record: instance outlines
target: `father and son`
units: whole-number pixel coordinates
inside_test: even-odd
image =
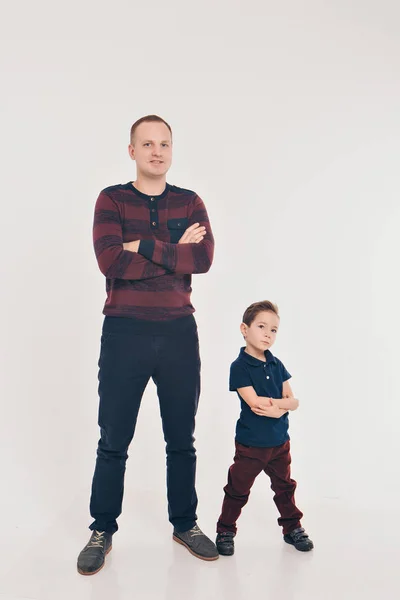
[[[267,300],[254,303],[245,310],[240,327],[245,343],[230,368],[229,389],[237,393],[242,408],[236,428],[234,461],[229,469],[221,513],[217,522],[215,543],[204,534],[197,524],[197,498],[195,486],[196,456],[193,437],[200,390],[200,363],[197,327],[191,302],[191,276],[209,271],[213,260],[214,240],[205,205],[196,193],[167,183],[166,178],[172,159],[172,131],[167,122],[153,114],[137,120],[131,127],[129,155],[136,163],[137,176],[135,181],[109,187],[101,191],[95,206],[93,233],[94,248],[99,267],[106,279],[106,291],[99,363],[99,418],[100,436],[90,502],[90,512],[93,519],[91,539],[79,554],[77,568],[82,575],[94,575],[104,566],[106,556],[112,548],[112,537],[118,528],[117,521],[122,509],[125,467],[142,397],[150,377],[156,385],[166,446],[168,515],[173,528],[173,539],[199,559],[214,561],[221,555],[233,555],[238,520],[256,477],[263,471],[270,479],[284,540],[300,551],[310,551],[314,545],[301,525],[302,513],[295,504],[296,483],[291,477],[291,462],[288,413],[299,407],[289,382],[291,376],[283,364],[270,350],[277,336],[280,320],[277,305]]]

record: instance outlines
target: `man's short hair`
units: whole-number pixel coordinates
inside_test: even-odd
[[[248,326],[250,326],[260,312],[269,311],[275,313],[279,318],[278,306],[275,304],[267,300],[257,302],[250,305],[245,311],[243,317],[243,322]]]
[[[172,137],[172,130],[170,126],[165,120],[160,117],[156,115],[148,115],[141,118],[134,123],[131,128],[130,133],[130,140],[132,145],[135,132],[139,125],[145,122],[160,122],[166,125],[170,132]]]

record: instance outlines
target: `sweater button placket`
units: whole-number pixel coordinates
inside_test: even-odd
[[[158,224],[158,214],[154,204],[155,200],[154,196],[150,198],[151,206],[150,212],[152,216],[151,225],[152,228],[157,228]]]

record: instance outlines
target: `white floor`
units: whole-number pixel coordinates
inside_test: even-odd
[[[136,511],[127,505],[120,521],[120,530],[114,537],[114,543],[103,570],[93,577],[82,577],[76,571],[76,556],[90,535],[81,524],[84,498],[79,496],[64,514],[45,531],[33,526],[31,530],[12,532],[3,528],[7,543],[0,569],[0,600],[7,600],[162,600],[205,600],[220,599],[239,600],[251,598],[276,598],[280,600],[378,600],[386,596],[395,597],[399,576],[396,522],[389,513],[348,509],[333,500],[326,500],[318,506],[307,506],[307,517],[303,523],[315,543],[315,551],[303,554],[283,542],[275,520],[276,514],[273,505],[262,503],[257,495],[244,511],[240,520],[240,531],[236,539],[235,557],[222,557],[217,561],[209,563],[194,558],[182,547],[172,541],[170,527],[160,509],[164,499],[157,499],[154,512],[150,496],[145,493],[135,500]],[[214,538],[213,514],[202,514],[198,524]]]

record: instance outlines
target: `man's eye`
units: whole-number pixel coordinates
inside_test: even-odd
[[[165,146],[163,147],[167,147],[170,145],[166,143],[165,143],[161,145]]]

